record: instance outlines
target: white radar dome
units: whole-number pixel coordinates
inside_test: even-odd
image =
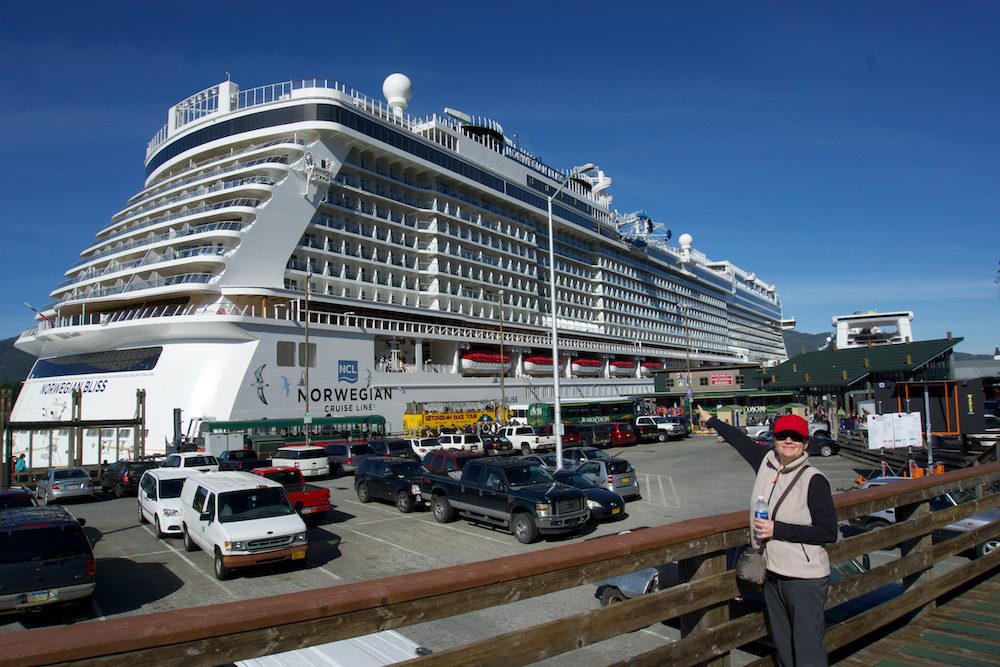
[[[678,242],[681,248],[688,249],[692,247],[693,243],[693,239],[692,235],[685,233],[678,238]]]
[[[387,101],[389,107],[393,109],[396,114],[401,115],[402,110],[407,108],[408,103],[412,96],[412,82],[407,76],[401,73],[392,73],[384,81],[382,87],[383,94]]]

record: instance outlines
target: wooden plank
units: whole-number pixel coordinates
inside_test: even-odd
[[[939,650],[923,643],[916,643],[905,646],[902,651],[908,662],[914,657],[924,660],[932,661],[929,664],[938,664],[957,665],[963,667],[996,667],[994,661],[964,656],[955,651]]]
[[[991,655],[1000,656],[1000,643],[969,639],[968,635],[949,632],[933,631],[929,630],[922,635],[921,639],[924,641],[947,646],[954,650],[970,651],[972,653],[993,654]]]

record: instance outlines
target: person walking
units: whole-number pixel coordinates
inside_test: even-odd
[[[755,469],[756,475],[750,503],[762,496],[771,508],[767,519],[753,518],[752,542],[756,545],[763,544],[767,573],[764,584],[764,595],[770,632],[777,650],[778,664],[784,667],[825,667],[828,663],[825,641],[824,607],[828,590],[830,570],[829,558],[823,545],[837,541],[837,520],[829,480],[810,464],[806,451],[809,435],[808,424],[802,417],[785,414],[774,421],[773,449],[761,447],[740,430],[714,417],[699,406],[698,411],[699,422],[705,427],[713,429]],[[775,516],[773,509],[778,499],[785,498]]]

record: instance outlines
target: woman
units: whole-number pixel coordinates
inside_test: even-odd
[[[738,429],[715,418],[699,406],[699,420],[703,426],[713,429],[740,454],[757,472],[750,503],[762,495],[772,509],[767,519],[754,518],[753,524],[754,543],[763,543],[767,569],[764,594],[771,634],[777,650],[779,664],[785,667],[800,666],[827,666],[824,611],[830,572],[829,558],[823,545],[837,540],[837,520],[829,482],[819,471],[809,465],[807,450],[809,432],[806,420],[794,415],[783,415],[774,422],[774,449],[761,447]],[[773,507],[787,489],[787,495],[775,517]]]

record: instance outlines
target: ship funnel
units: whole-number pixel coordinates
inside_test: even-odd
[[[408,107],[408,103],[412,96],[412,82],[406,75],[399,73],[393,73],[384,80],[382,88],[383,94],[387,101],[387,104],[392,111],[394,116],[401,119],[403,115],[403,111]]]

